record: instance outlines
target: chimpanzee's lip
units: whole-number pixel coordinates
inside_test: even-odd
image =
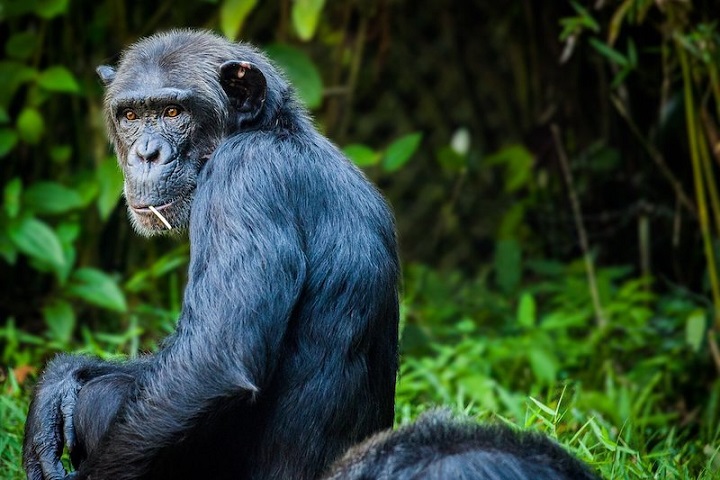
[[[154,215],[150,209],[150,205],[130,205],[133,211],[138,213],[147,214],[149,213]],[[158,206],[152,205],[157,211],[161,211],[169,207],[175,203],[175,199],[169,202]]]

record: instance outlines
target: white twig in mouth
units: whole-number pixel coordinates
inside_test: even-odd
[[[150,211],[156,215],[167,228],[169,230],[173,229],[171,225],[168,221],[154,206],[150,205],[148,207]]]

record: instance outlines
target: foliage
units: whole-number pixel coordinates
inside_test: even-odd
[[[93,65],[111,62],[123,46],[157,29],[188,26],[208,28],[261,45],[286,73],[321,128],[381,187],[396,211],[404,258],[402,364],[397,396],[397,420],[404,423],[435,404],[449,405],[483,420],[504,421],[549,433],[610,478],[715,478],[720,470],[720,356],[715,336],[720,325],[720,282],[717,270],[720,224],[717,176],[720,105],[720,35],[716,18],[718,1],[660,2],[649,0],[514,2],[505,9],[486,1],[459,5],[431,0],[420,9],[412,2],[206,0],[179,5],[171,0],[150,3],[76,0],[0,2],[2,56],[0,65],[0,263],[0,339],[2,366],[0,405],[0,468],[8,478],[23,478],[20,466],[21,433],[29,390],[42,364],[57,351],[79,351],[108,358],[151,350],[173,327],[179,311],[189,250],[183,239],[138,239],[124,217],[121,174],[109,151],[100,122],[101,89]]]
[[[660,298],[650,292],[648,280],[627,278],[627,269],[601,269],[602,298],[610,321],[603,329],[588,328],[594,317],[581,263],[564,265],[541,262],[529,266],[539,276],[526,286],[521,286],[511,298],[491,285],[492,274],[473,281],[456,274],[447,279],[424,267],[416,266],[406,269],[403,346],[404,354],[397,396],[403,416],[432,404],[450,405],[487,416],[490,411],[526,426],[564,435],[568,444],[601,470],[609,478],[643,478],[657,467],[643,455],[661,458],[661,467],[684,473],[678,478],[693,478],[689,473],[707,470],[707,479],[716,475],[720,428],[714,422],[698,434],[676,429],[675,424],[688,422],[696,413],[676,410],[687,396],[702,395],[707,381],[712,391],[720,393],[720,383],[709,374],[703,381],[685,367],[703,362],[704,352],[696,349],[689,326],[696,317],[707,323],[707,313],[699,311],[695,300],[682,291]],[[712,400],[701,414],[713,419],[717,414],[717,404]],[[705,452],[691,457],[676,457],[676,450]],[[618,457],[628,458],[628,462],[617,462]],[[649,451],[638,450],[638,446],[646,446]]]
[[[25,479],[26,475],[21,466],[22,438],[22,431],[25,421],[27,400],[26,396],[22,394],[15,377],[11,376],[2,382],[3,393],[0,397],[0,425],[2,425],[2,434],[0,438],[0,467],[4,473],[4,477],[8,479]]]

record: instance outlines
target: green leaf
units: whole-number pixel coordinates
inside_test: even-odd
[[[84,206],[88,205],[97,197],[99,190],[99,184],[96,171],[87,170],[79,173],[74,179],[74,189],[81,198]]]
[[[4,258],[7,263],[11,265],[14,265],[16,261],[18,251],[4,231],[0,227],[0,257]]]
[[[123,174],[117,163],[113,157],[107,157],[99,166],[97,170],[97,182],[99,186],[99,194],[97,200],[97,206],[101,219],[106,220],[110,215],[117,204],[121,196],[123,184]]]
[[[43,118],[37,110],[33,108],[25,108],[18,117],[17,124],[18,134],[23,141],[29,144],[37,144],[40,140],[44,132],[45,127]]]
[[[72,73],[63,66],[53,66],[43,71],[38,78],[38,84],[46,90],[50,91],[72,93],[80,93],[80,87]]]
[[[422,133],[416,132],[402,137],[393,142],[386,150],[383,165],[383,169],[388,172],[393,172],[398,170],[407,163],[418,148],[422,139]]]
[[[548,415],[552,418],[556,417],[558,413],[558,411],[553,409],[536,399],[532,397],[528,397],[537,407]]]
[[[81,231],[79,223],[75,220],[63,222],[56,226],[55,231],[61,243],[65,257],[67,260],[67,266],[58,276],[60,283],[64,285],[68,278],[77,257],[77,254],[74,243]]]
[[[0,106],[0,124],[6,124],[10,122],[10,118],[6,108],[1,105]]]
[[[63,253],[61,244],[56,234],[47,224],[33,217],[26,217],[10,224],[8,230],[8,235],[18,250],[33,259],[38,260],[41,264],[49,266],[54,271],[61,274],[66,265],[66,259]]]
[[[465,169],[467,162],[466,156],[460,154],[451,147],[449,146],[444,146],[437,150],[436,157],[437,161],[445,171],[453,173],[459,173]]]
[[[82,199],[76,191],[55,182],[37,182],[27,188],[23,197],[25,205],[36,213],[41,214],[61,214],[74,209],[80,208],[83,204]]]
[[[72,156],[73,148],[69,145],[53,145],[50,150],[50,155],[52,160],[57,163],[63,164],[67,163]]]
[[[188,261],[187,249],[183,248],[179,248],[168,253],[159,258],[155,263],[148,268],[139,271],[132,276],[124,286],[124,290],[132,292],[138,292],[144,290],[151,291],[156,283],[155,279],[162,277],[181,266],[186,266]]]
[[[73,272],[66,290],[67,294],[81,299],[91,304],[114,311],[123,312],[127,310],[125,298],[122,292],[115,281],[105,273],[95,268],[81,268]]]
[[[343,149],[344,153],[358,166],[363,167],[375,165],[379,163],[380,157],[377,152],[366,146],[361,144],[352,144],[347,146]]]
[[[79,223],[76,221],[67,221],[59,224],[56,228],[56,233],[58,237],[63,245],[69,245],[73,243],[78,237],[80,233],[81,229]]]
[[[36,70],[16,61],[0,61],[0,85],[3,85],[0,89],[0,105],[8,106],[18,88],[23,84],[36,78],[37,72]]]
[[[266,48],[266,52],[281,68],[285,73],[291,83],[295,88],[300,98],[308,108],[313,109],[318,107],[322,104],[323,83],[318,70],[315,65],[305,52],[297,48],[283,44],[274,44]]]
[[[22,183],[20,178],[16,177],[6,184],[3,194],[4,208],[7,215],[11,218],[16,218],[20,210],[21,202]]]
[[[494,257],[494,266],[496,282],[505,293],[512,293],[518,286],[521,278],[522,268],[522,257],[520,245],[515,239],[502,239],[497,242]]]
[[[628,59],[619,52],[596,38],[590,38],[589,43],[603,56],[611,62],[623,67],[629,67],[630,63]]]
[[[10,153],[17,143],[18,139],[17,131],[7,128],[2,128],[0,131],[0,159]]]
[[[629,63],[632,67],[636,67],[638,66],[638,62],[637,51],[635,44],[632,40],[632,38],[629,38],[628,43],[628,57]]]
[[[295,0],[292,10],[292,17],[293,25],[300,39],[304,41],[308,41],[314,36],[325,1],[323,0]]]
[[[558,360],[549,352],[540,348],[533,348],[528,354],[531,368],[537,379],[549,384],[556,380],[558,369]]]
[[[25,60],[31,57],[37,48],[38,46],[38,35],[33,32],[23,32],[12,35],[7,42],[5,46],[5,51],[8,56],[9,57],[21,60]]]
[[[220,9],[220,28],[224,35],[231,40],[235,40],[242,30],[243,25],[247,17],[257,4],[257,0],[224,0]]]
[[[588,10],[578,3],[571,0],[570,2],[573,7],[579,15],[578,19],[582,25],[591,30],[596,32],[600,30],[600,26],[596,20],[592,16]]]
[[[498,230],[497,239],[516,238],[520,238],[523,232],[526,228],[525,215],[527,208],[525,203],[518,201],[511,206],[503,213]]]
[[[43,308],[43,314],[48,330],[48,336],[53,340],[57,341],[62,344],[67,344],[71,339],[76,322],[75,314],[72,307],[68,302],[61,300],[54,300]]]
[[[610,20],[608,28],[608,44],[613,46],[619,35],[627,14],[630,9],[634,7],[634,1],[624,1],[615,11]]]
[[[686,342],[695,353],[699,352],[706,334],[707,322],[705,313],[701,310],[695,310],[688,315],[686,322],[686,333],[685,331]]]
[[[517,316],[517,323],[523,327],[530,328],[534,326],[536,322],[536,304],[533,296],[528,292],[524,292],[521,296],[518,307]]]
[[[490,165],[501,165],[505,167],[505,192],[512,193],[526,186],[530,182],[534,160],[533,156],[523,145],[509,145],[489,156],[484,160]]]
[[[69,0],[38,0],[34,8],[34,12],[44,19],[51,19],[64,13],[68,10]]]

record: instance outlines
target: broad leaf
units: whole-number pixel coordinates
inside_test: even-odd
[[[123,175],[114,157],[107,157],[99,166],[97,170],[97,182],[99,186],[99,194],[97,200],[97,207],[101,218],[105,220],[108,218],[117,204],[121,196],[123,184]]]
[[[50,338],[63,344],[68,343],[71,339],[76,322],[76,317],[71,305],[67,302],[62,300],[55,300],[43,308],[43,314],[48,330],[48,334]]]
[[[25,142],[29,144],[37,144],[40,140],[44,132],[45,127],[43,118],[37,110],[33,108],[25,108],[18,117],[17,122],[17,128],[20,138]]]
[[[557,374],[559,368],[557,359],[549,352],[542,348],[533,348],[529,353],[529,359],[531,368],[537,379],[542,381],[547,384],[551,384],[556,380]]]
[[[706,334],[707,323],[705,313],[701,310],[695,310],[687,317],[686,324],[686,342],[694,352],[699,352]]]
[[[10,153],[17,143],[18,139],[18,136],[15,130],[7,128],[2,128],[0,131],[0,159]]]
[[[0,255],[9,265],[14,265],[16,261],[18,251],[10,239],[5,233],[1,227],[0,230]]]
[[[8,106],[18,88],[23,84],[36,78],[37,73],[36,70],[16,61],[0,61],[0,85],[3,85],[0,89],[0,105]]]
[[[81,299],[91,304],[114,311],[123,312],[127,310],[125,298],[122,292],[115,281],[105,273],[99,270],[92,268],[82,268],[74,271],[66,288],[67,294]]]
[[[458,153],[452,148],[448,146],[443,146],[436,153],[436,160],[445,171],[457,173],[466,168],[467,164],[467,157]]]
[[[37,182],[26,189],[23,196],[24,204],[38,214],[61,214],[74,209],[80,208],[83,204],[82,197],[74,190],[54,182]]]
[[[504,239],[497,241],[494,257],[494,266],[496,282],[505,293],[512,293],[518,286],[521,278],[522,268],[522,258],[520,245],[515,239]]]
[[[3,204],[5,212],[10,218],[15,218],[20,211],[21,203],[22,183],[20,177],[15,177],[6,184],[3,193]]]
[[[375,165],[379,163],[380,157],[377,153],[367,146],[360,144],[352,144],[347,146],[343,149],[344,153],[358,166],[362,167]]]
[[[257,0],[224,0],[220,9],[220,26],[221,30],[226,37],[235,40],[242,30],[243,25],[247,17],[257,4]]]
[[[392,143],[386,150],[383,165],[384,170],[391,172],[396,171],[406,164],[418,148],[422,139],[422,134],[418,132],[403,136]]]
[[[534,161],[533,155],[522,145],[510,145],[486,157],[485,161],[490,165],[500,165],[504,166],[506,170],[505,179],[505,190],[508,192],[514,192],[526,186],[532,178],[531,174]]]
[[[531,293],[525,292],[521,295],[517,312],[517,321],[519,325],[529,328],[534,326],[536,322],[536,306],[534,298]]]
[[[56,234],[47,224],[33,217],[26,217],[10,224],[8,228],[8,235],[19,251],[45,265],[49,266],[54,271],[61,274],[66,265],[66,259],[63,253],[61,244]]]
[[[326,0],[295,0],[292,10],[292,17],[293,25],[300,39],[304,41],[308,41],[314,36],[325,1]]]
[[[67,163],[72,156],[73,150],[70,145],[56,145],[51,147],[50,152],[50,156],[53,161],[57,163]]]
[[[266,48],[266,53],[281,67],[296,90],[301,100],[311,109],[319,107],[322,101],[323,87],[323,83],[319,73],[316,67],[310,58],[302,50],[283,44],[274,44]]]
[[[38,35],[31,32],[23,32],[12,35],[7,42],[5,46],[5,51],[9,57],[24,60],[30,58],[38,46]]]
[[[45,19],[51,19],[64,13],[68,10],[69,0],[39,0],[36,2],[32,2],[35,4],[34,11],[41,17]]]
[[[63,66],[55,66],[47,69],[41,73],[38,78],[38,84],[46,90],[51,91],[71,93],[76,93],[80,92],[80,87],[72,73]]]

